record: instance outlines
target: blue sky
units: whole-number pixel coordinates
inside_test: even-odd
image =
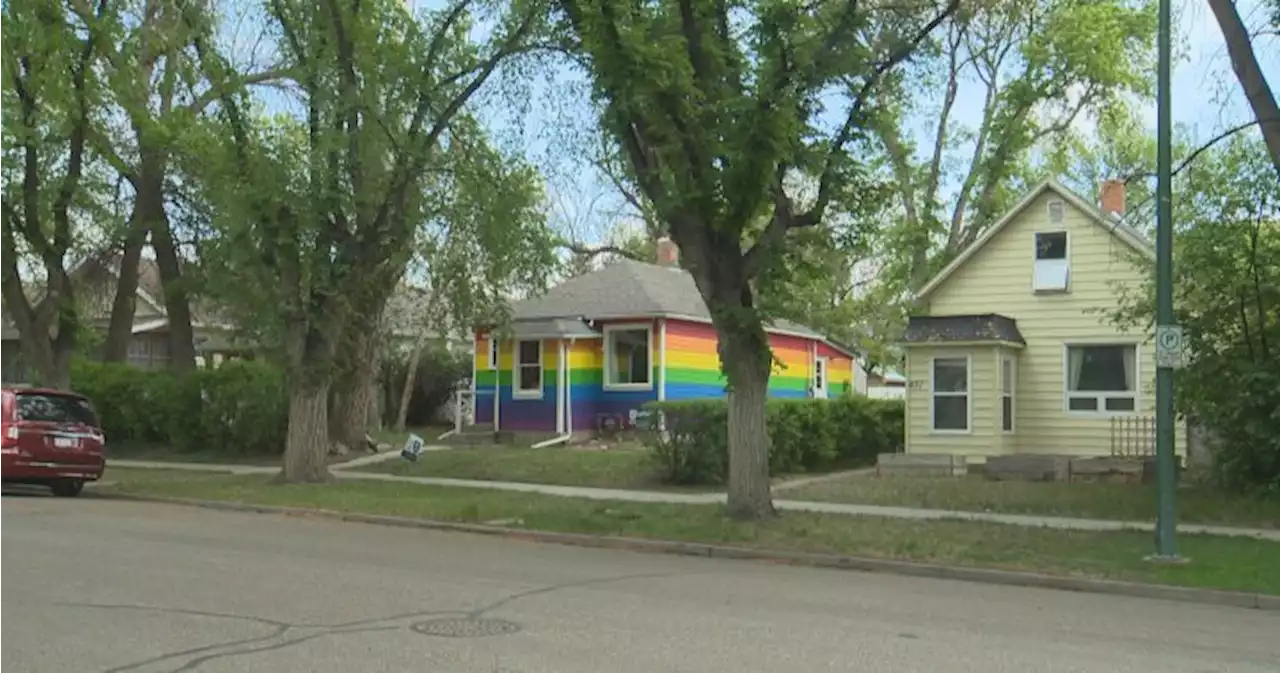
[[[1185,130],[1192,139],[1202,142],[1229,128],[1252,119],[1252,113],[1233,73],[1220,30],[1206,2],[1202,0],[1172,0],[1176,33],[1174,73],[1172,96],[1174,124]],[[535,140],[529,147],[529,157],[551,172],[549,188],[555,211],[556,219],[576,224],[577,233],[590,241],[606,237],[611,213],[622,207],[609,185],[591,170],[547,156],[547,143],[539,138],[547,133],[539,126],[554,126],[556,122],[540,110],[519,121],[507,115],[498,128],[524,123],[523,138]],[[1255,42],[1255,50],[1272,88],[1280,88],[1280,36],[1260,37]],[[981,117],[981,90],[963,87],[953,113],[956,119],[976,127]],[[1267,15],[1260,0],[1239,0],[1237,6],[1247,25],[1261,26]],[[1141,110],[1148,127],[1154,133],[1156,122],[1156,106],[1152,101]],[[1080,117],[1075,126],[1082,131],[1092,132],[1092,120]],[[926,147],[932,142],[922,129],[916,145]],[[579,119],[588,124],[591,118],[584,116]]]
[[[584,130],[596,123],[587,105],[586,83],[582,76],[562,66],[545,70],[530,82],[514,70],[501,71],[476,101],[496,140],[511,153],[522,154],[541,168],[546,176],[550,214],[553,225],[574,230],[566,233],[585,241],[603,240],[624,203],[602,175],[572,156],[575,143],[581,143]],[[1202,0],[1173,0],[1176,32],[1173,92],[1173,119],[1193,140],[1204,141],[1253,117],[1231,69],[1222,36],[1207,3]],[[1273,88],[1280,87],[1280,37],[1273,36],[1256,39],[1254,48]],[[963,86],[952,115],[963,123],[976,127],[981,115],[981,90]],[[1266,13],[1261,0],[1238,0],[1237,6],[1247,25],[1262,26]],[[445,4],[443,0],[405,0],[414,9],[437,8]],[[1148,126],[1154,133],[1156,109],[1153,102],[1141,109]],[[921,127],[917,145],[923,147],[930,145],[929,131]],[[1092,121],[1083,117],[1075,124],[1080,131],[1092,131]],[[283,103],[276,94],[263,96],[274,99],[272,107]],[[527,99],[511,93],[526,87]],[[941,98],[935,91],[924,95]]]

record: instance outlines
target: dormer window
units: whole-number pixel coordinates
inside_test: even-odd
[[[1035,234],[1035,250],[1033,290],[1037,292],[1059,292],[1068,290],[1069,268],[1067,249],[1068,245],[1068,234],[1064,231],[1040,232]]]

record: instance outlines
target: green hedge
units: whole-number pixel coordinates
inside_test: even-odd
[[[845,396],[829,400],[768,400],[767,419],[771,441],[769,461],[771,474],[810,472],[873,464],[878,454],[901,451],[904,434],[904,406],[900,400],[880,400],[857,396]],[[643,443],[652,451],[664,481],[675,484],[722,484],[728,474],[727,401],[722,399],[650,402],[645,408],[650,412],[641,435]],[[666,432],[658,432],[658,418],[665,418]]]
[[[77,361],[72,367],[72,388],[91,399],[98,413],[109,443],[136,443],[163,444],[177,451],[205,451],[224,452],[230,455],[277,455],[283,452],[287,430],[288,394],[281,371],[268,363],[252,361],[231,361],[213,369],[201,369],[182,377],[165,370],[145,370],[124,364]]]

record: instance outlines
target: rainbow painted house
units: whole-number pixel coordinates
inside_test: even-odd
[[[689,273],[678,267],[675,244],[665,240],[659,243],[659,265],[623,260],[557,285],[544,295],[512,304],[513,320],[506,338],[495,338],[489,330],[476,331],[473,384],[475,429],[506,433],[551,434],[565,438],[591,435],[603,427],[632,427],[642,406],[649,401],[724,397],[725,391],[710,315]],[[849,390],[865,394],[865,377],[851,350],[802,325],[780,321],[766,327],[777,363],[769,381],[770,396],[786,398],[831,397]]]

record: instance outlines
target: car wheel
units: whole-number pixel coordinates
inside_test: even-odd
[[[54,495],[60,497],[74,497],[80,494],[84,485],[84,481],[79,479],[61,479],[52,483],[52,490]]]

